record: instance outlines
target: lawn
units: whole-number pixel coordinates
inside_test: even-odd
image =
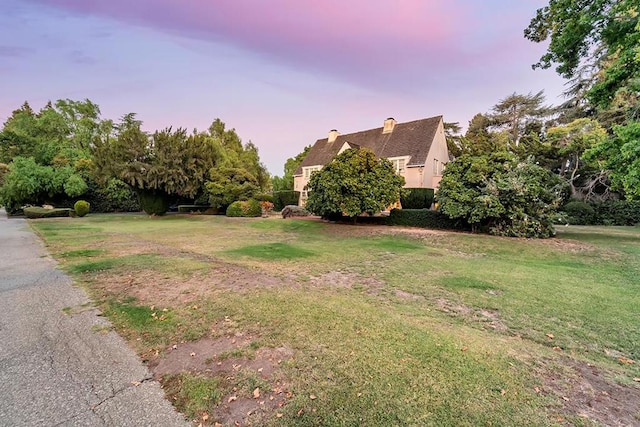
[[[383,226],[326,224],[315,220],[250,219],[192,215],[153,217],[138,215],[91,215],[84,218],[45,219],[30,222],[62,266],[80,283],[158,378],[176,407],[198,423],[304,426],[511,425],[640,425],[640,227],[562,227],[554,240],[526,240]]]

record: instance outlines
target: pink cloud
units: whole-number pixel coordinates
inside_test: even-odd
[[[415,77],[421,70],[442,68],[442,57],[458,45],[465,15],[450,1],[398,0],[314,0],[310,1],[286,0],[259,1],[253,0],[135,0],[88,1],[84,0],[32,0],[75,12],[109,17],[132,24],[145,26],[158,30],[203,40],[229,43],[293,65],[342,77],[352,81],[375,84]],[[448,55],[447,61],[461,61],[454,55]]]

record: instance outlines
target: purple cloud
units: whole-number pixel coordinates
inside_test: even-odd
[[[21,58],[25,57],[34,52],[34,50],[30,48],[20,47],[22,46],[16,46],[0,45],[0,57],[11,58]]]
[[[412,91],[414,83],[425,80],[425,76],[443,72],[452,66],[471,67],[486,63],[487,58],[499,58],[514,52],[513,46],[506,51],[500,43],[471,32],[486,24],[476,17],[486,7],[465,1],[383,0],[318,0],[301,2],[297,0],[273,0],[268,2],[251,0],[220,0],[213,2],[206,0],[138,0],[134,2],[123,0],[98,1],[72,0],[31,0],[65,9],[77,13],[107,17],[169,33],[209,41],[229,43],[313,72],[319,72],[379,90],[386,88],[396,91],[403,87]],[[498,19],[493,26],[494,32],[509,24]],[[526,45],[521,36],[515,53],[521,52]]]

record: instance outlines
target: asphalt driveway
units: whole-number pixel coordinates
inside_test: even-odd
[[[82,290],[73,286],[72,281],[57,268],[57,264],[48,254],[43,244],[23,219],[8,219],[4,211],[0,208],[0,426],[168,426],[189,425],[165,398],[159,384],[151,379],[150,373],[119,335],[109,329],[109,323],[101,317]]]

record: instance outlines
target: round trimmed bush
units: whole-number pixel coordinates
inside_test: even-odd
[[[83,217],[89,213],[90,209],[90,205],[87,201],[83,200],[78,200],[74,205],[74,209],[77,216],[82,217]]]
[[[226,212],[226,216],[231,217],[258,217],[262,215],[262,210],[259,201],[252,199],[245,201],[238,201],[234,202],[227,208]]]

